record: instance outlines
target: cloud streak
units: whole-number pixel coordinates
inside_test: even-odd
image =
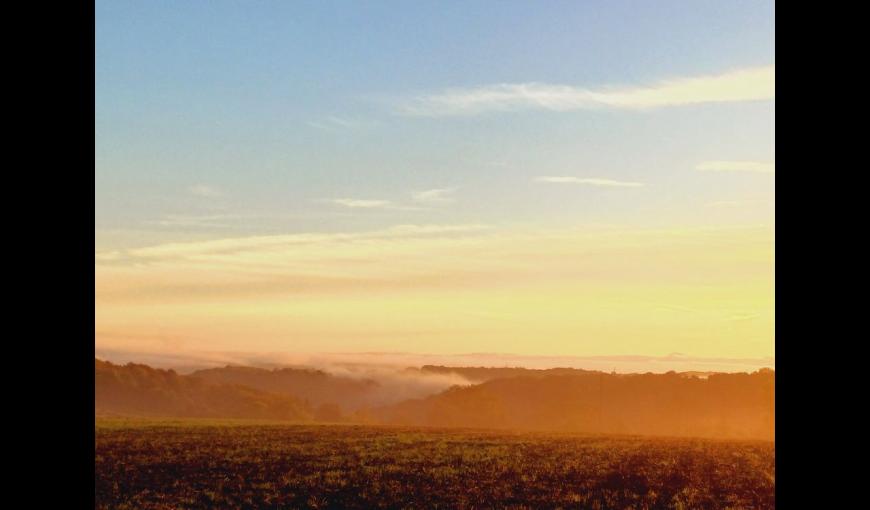
[[[582,178],[570,176],[541,176],[534,179],[535,182],[562,184],[575,184],[602,187],[629,187],[633,188],[646,186],[642,182],[622,181],[600,178]]]
[[[523,110],[543,110],[560,112],[582,110],[629,110],[640,111],[696,104],[768,100],[775,98],[775,66],[766,66],[732,71],[716,75],[676,78],[645,86],[627,86],[594,88],[538,83],[498,84],[472,88],[452,88],[432,94],[419,95],[401,103],[397,113],[410,116],[434,117],[475,115],[491,112],[501,112]]]
[[[145,224],[150,225],[168,228],[193,228],[216,229],[231,228],[236,221],[257,218],[253,215],[224,214],[189,215],[173,214],[168,214],[159,219],[146,221]]]
[[[359,130],[377,127],[379,123],[375,121],[353,119],[334,116],[328,116],[322,120],[316,121],[310,121],[306,124],[313,128],[328,131],[351,130]]]
[[[96,252],[95,257],[96,263],[133,262],[156,262],[178,260],[186,260],[193,261],[216,256],[226,256],[287,251],[299,254],[300,250],[315,247],[325,247],[332,249],[350,242],[363,243],[418,239],[451,237],[488,231],[491,227],[483,224],[423,225],[405,224],[374,231],[351,233],[307,233],[242,237],[190,242],[168,243],[120,251],[116,250]]]
[[[455,189],[451,188],[440,188],[438,189],[431,189],[412,193],[412,199],[415,201],[425,203],[449,203],[454,201],[452,195]]]
[[[417,211],[422,210],[424,208],[399,204],[389,200],[373,199],[337,198],[333,199],[320,200],[324,202],[343,207],[353,209],[378,210],[382,210]]]
[[[223,192],[215,187],[203,184],[199,184],[191,186],[187,190],[192,194],[196,196],[207,198],[219,198],[224,196]]]
[[[341,198],[328,201],[334,204],[350,208],[374,209],[379,208],[389,208],[393,206],[392,202],[385,200],[374,200],[360,199]]]

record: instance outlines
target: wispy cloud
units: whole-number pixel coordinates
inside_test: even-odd
[[[159,219],[146,221],[145,224],[163,227],[176,228],[226,228],[231,226],[231,222],[243,219],[248,219],[255,216],[249,215],[227,214],[187,215],[168,214]]]
[[[558,230],[550,232],[500,230],[485,224],[405,224],[367,232],[306,233],[237,237],[209,240],[167,243],[123,250],[95,252],[96,263],[169,264],[184,264],[183,277],[196,278],[197,274],[184,272],[196,266],[228,274],[244,269],[262,271],[271,278],[286,275],[323,277],[327,275],[382,278],[413,266],[421,274],[432,272],[443,277],[455,269],[462,278],[478,271],[513,270],[528,266],[534,269],[533,275],[536,279],[542,277],[537,270],[544,255],[567,260],[580,253],[589,255],[590,246],[601,252],[605,266],[610,263],[610,250],[621,251],[627,237],[633,240],[626,244],[644,243],[674,245],[673,240],[689,236],[699,239],[699,245],[708,250],[713,238],[731,239],[735,236],[760,235],[766,240],[766,229],[682,231],[642,231],[613,235],[621,230],[590,231]],[[587,284],[605,273],[582,266],[552,270],[558,279],[580,275]],[[528,246],[537,246],[545,241],[546,245],[530,252]],[[512,262],[505,251],[514,249]],[[665,276],[659,272],[653,272],[655,280]],[[643,258],[647,254],[641,249],[637,254]],[[550,253],[558,247],[560,254]],[[681,245],[675,254],[686,248]]]
[[[472,88],[453,88],[432,94],[420,95],[400,104],[397,112],[404,115],[430,117],[472,115],[490,112],[535,109],[562,111],[604,109],[644,110],[693,104],[750,101],[773,99],[775,95],[775,66],[767,66],[733,71],[715,75],[676,78],[645,86],[613,86],[593,89],[567,85],[557,85],[541,83],[498,84]]]
[[[358,208],[369,209],[390,208],[394,206],[392,202],[385,200],[355,199],[347,198],[340,198],[336,199],[329,199],[327,202],[350,208]]]
[[[438,188],[440,189],[435,189],[413,192],[412,195],[413,200],[424,203],[448,203],[453,202],[454,199],[452,195],[456,188]]]
[[[420,211],[426,209],[422,207],[407,205],[388,200],[378,199],[337,198],[336,198],[334,199],[328,199],[318,200],[318,202],[328,203],[346,208],[353,209],[380,210],[407,211]],[[430,199],[430,203],[435,201]]]
[[[702,171],[727,172],[745,172],[768,173],[775,173],[775,162],[745,161],[705,161],[697,165],[696,169]]]
[[[379,230],[354,233],[306,233],[241,237],[202,241],[168,243],[121,251],[116,250],[96,252],[95,257],[96,263],[125,262],[155,262],[179,260],[195,261],[207,257],[222,255],[261,253],[272,253],[278,250],[286,250],[298,255],[303,247],[327,246],[333,248],[351,241],[377,241],[422,239],[431,237],[440,238],[485,232],[493,227],[483,224],[422,225],[404,224]]]
[[[376,121],[355,119],[333,116],[329,116],[321,120],[307,122],[308,126],[318,129],[329,131],[366,129],[376,127],[380,124]]]
[[[622,181],[600,178],[582,178],[570,176],[541,176],[534,179],[537,182],[564,184],[574,184],[604,187],[642,187],[646,185],[640,182]]]
[[[204,184],[199,184],[191,186],[187,190],[192,194],[196,196],[208,198],[219,198],[224,196],[224,193],[222,191],[215,187]]]

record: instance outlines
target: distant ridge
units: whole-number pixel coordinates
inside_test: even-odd
[[[212,383],[204,379],[178,374],[172,370],[155,369],[145,365],[130,363],[122,366],[95,359],[95,413],[100,414],[115,414],[140,416],[271,419],[298,421],[310,421],[312,417],[311,409],[303,402],[296,398],[268,393],[240,385]]]

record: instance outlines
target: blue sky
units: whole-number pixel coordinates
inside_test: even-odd
[[[705,160],[773,161],[774,109],[772,100],[681,106],[653,111],[541,111],[496,112],[444,118],[402,116],[398,104],[420,95],[499,84],[538,83],[588,88],[644,86],[664,80],[711,75],[774,64],[773,2],[552,2],[534,5],[523,2],[100,2],[96,6],[95,170],[97,247],[168,239],[292,231],[369,229],[392,224],[462,222],[620,223],[697,221],[740,222],[772,219],[772,208],[756,206],[772,198],[772,178],[754,175],[698,175],[693,166]],[[436,209],[345,207],[327,202],[343,198],[413,204],[411,193],[434,189],[449,189],[450,204]],[[607,190],[531,184],[538,175],[573,175],[645,182],[643,190]],[[704,205],[744,200],[757,205],[727,213]],[[195,185],[216,191],[211,199],[190,192]]]

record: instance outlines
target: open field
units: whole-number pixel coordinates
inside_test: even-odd
[[[774,508],[774,444],[769,442],[513,433],[483,431],[334,425],[296,425],[264,422],[98,418],[95,433],[96,508],[611,508]]]

